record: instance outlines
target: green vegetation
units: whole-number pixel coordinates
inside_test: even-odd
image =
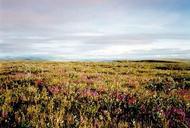
[[[13,127],[20,127],[24,128],[31,127],[39,127],[56,128],[60,127],[69,128],[92,128],[90,127],[99,128],[124,128],[129,127],[144,128],[148,127],[157,128],[190,128],[190,62],[154,61],[126,61],[104,62],[73,62],[19,61],[12,62],[10,61],[0,61],[0,127],[6,128]]]

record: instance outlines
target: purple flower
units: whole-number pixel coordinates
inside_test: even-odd
[[[183,109],[174,107],[172,108],[167,111],[166,112],[165,114],[167,118],[172,119],[174,118],[180,120],[181,121],[185,121],[186,114]]]

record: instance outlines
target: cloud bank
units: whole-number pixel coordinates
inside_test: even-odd
[[[53,0],[0,0],[0,58],[13,57],[42,57],[58,59],[62,60],[67,59],[77,60],[84,59],[126,59],[175,58],[190,58],[190,15],[190,2],[186,0],[116,0]]]

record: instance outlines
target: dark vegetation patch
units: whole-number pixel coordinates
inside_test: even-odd
[[[158,69],[163,70],[189,70],[190,69],[190,65],[176,64],[166,64],[161,66],[157,66],[154,68]]]
[[[176,87],[176,84],[174,80],[171,78],[159,78],[151,80],[150,80],[146,86],[144,87],[153,91],[161,92],[162,91],[166,93],[167,93],[173,89],[177,88]]]
[[[28,86],[35,85],[35,81],[32,79],[21,79],[17,80],[5,81],[0,83],[0,87],[4,88],[11,89],[15,88]]]
[[[142,62],[155,63],[180,63],[176,61],[172,61],[160,60],[141,60],[139,61],[131,61],[134,62]]]

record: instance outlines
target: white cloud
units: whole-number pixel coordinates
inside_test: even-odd
[[[177,49],[186,50],[190,50],[190,39],[186,40],[188,39],[160,39],[156,40],[153,44],[153,48],[162,49]]]

